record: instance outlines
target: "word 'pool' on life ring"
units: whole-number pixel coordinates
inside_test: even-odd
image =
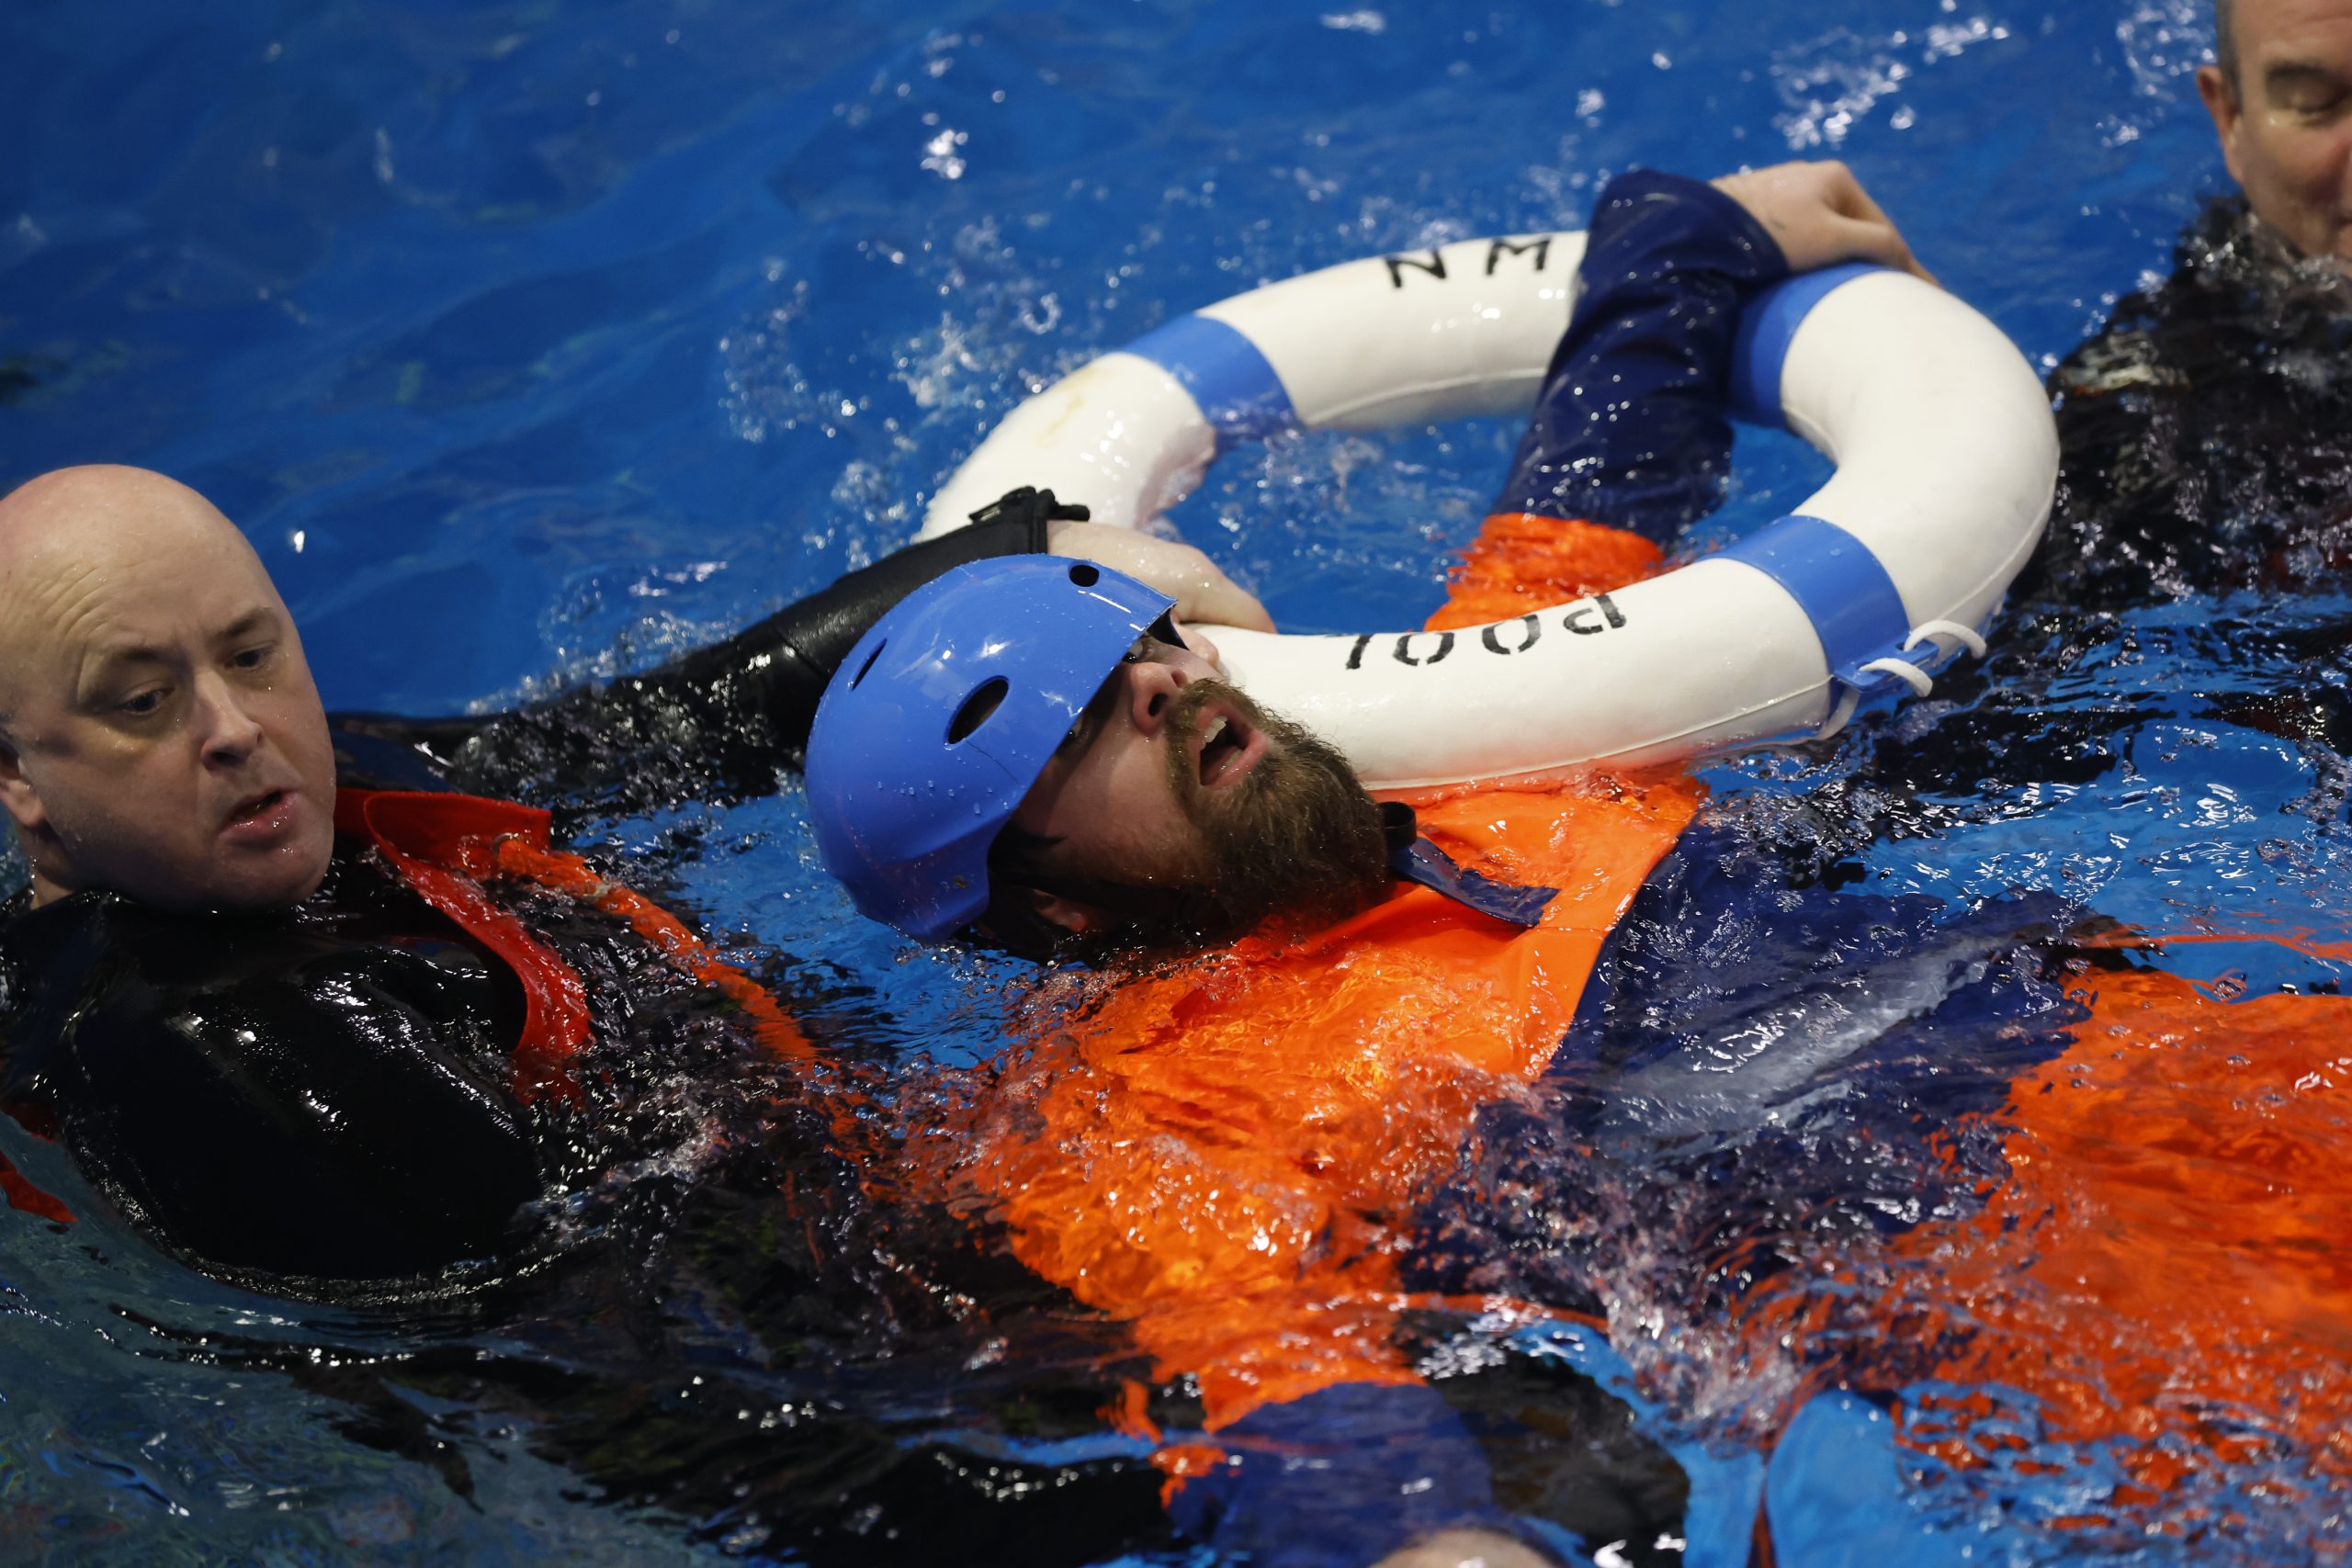
[[[1648,581],[1503,622],[1453,631],[1295,636],[1211,628],[1235,681],[1267,707],[1302,721],[1343,750],[1369,788],[1401,789],[1535,774],[1600,761],[1632,764],[1837,731],[1864,698],[1930,689],[1930,674],[1981,637],[2048,520],[2058,462],[2053,423],[2040,383],[2008,339],[1968,305],[1909,275],[1854,265],[1796,276],[1760,295],[1742,321],[1734,411],[1742,420],[1794,430],[1837,463],[1834,477],[1798,509],[1729,547]],[[1007,490],[1030,483],[1092,506],[1096,521],[1136,526],[1187,495],[1220,449],[1286,429],[1362,429],[1528,410],[1571,312],[1583,234],[1463,241],[1419,254],[1370,258],[1268,285],[1182,317],[1080,369],[1017,406],[953,476],[928,510],[922,536],[944,533]]]

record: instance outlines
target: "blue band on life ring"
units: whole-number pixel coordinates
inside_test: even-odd
[[[1911,625],[1899,591],[1883,564],[1863,542],[1834,523],[1793,513],[1723,549],[1717,558],[1739,561],[1765,573],[1791,595],[1811,620],[1831,672],[1855,685],[1869,683],[1859,672],[1863,662],[1894,654],[1910,637]]]
[[[1797,330],[1815,307],[1832,291],[1858,276],[1884,269],[1871,264],[1848,263],[1793,276],[1761,292],[1744,309],[1736,342],[1730,389],[1733,416],[1743,423],[1772,428],[1787,429],[1781,404],[1781,384],[1785,359]]]
[[[1125,346],[1122,352],[1146,359],[1168,371],[1184,387],[1216,433],[1219,454],[1238,443],[1262,440],[1297,425],[1296,412],[1277,372],[1254,343],[1239,330],[1208,316],[1186,313]]]

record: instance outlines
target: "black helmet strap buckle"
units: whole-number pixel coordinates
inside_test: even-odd
[[[1059,502],[1052,490],[1024,485],[1005,493],[996,501],[968,514],[971,522],[977,524],[1012,521],[1026,523],[1091,520],[1091,508],[1084,504]]]

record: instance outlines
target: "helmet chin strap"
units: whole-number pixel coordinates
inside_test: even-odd
[[[1530,928],[1540,923],[1543,912],[1559,890],[1538,885],[1516,885],[1491,878],[1458,864],[1434,842],[1419,835],[1413,808],[1398,802],[1384,802],[1379,806],[1390,852],[1388,866],[1396,877],[1426,886],[1481,913],[1514,925]]]

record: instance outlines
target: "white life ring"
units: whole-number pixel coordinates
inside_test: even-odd
[[[1836,731],[1866,696],[1928,691],[1931,673],[1962,650],[1982,653],[1984,631],[2047,523],[2058,466],[2054,425],[2040,381],[1999,329],[1951,295],[1900,272],[1851,265],[1798,276],[1769,289],[1745,314],[1735,385],[1737,417],[1795,430],[1838,464],[1834,477],[1793,513],[1728,548],[1653,579],[1510,621],[1457,631],[1298,636],[1211,628],[1237,684],[1340,747],[1369,788],[1395,790],[1550,773],[1600,761],[1634,764]],[[1098,522],[1136,526],[1182,500],[1222,446],[1286,429],[1368,428],[1528,410],[1571,311],[1585,236],[1563,233],[1463,242],[1418,254],[1373,257],[1265,286],[1186,316],[1087,365],[1014,408],[931,502],[922,537],[946,532],[1008,489],[1032,483],[1091,506]]]

